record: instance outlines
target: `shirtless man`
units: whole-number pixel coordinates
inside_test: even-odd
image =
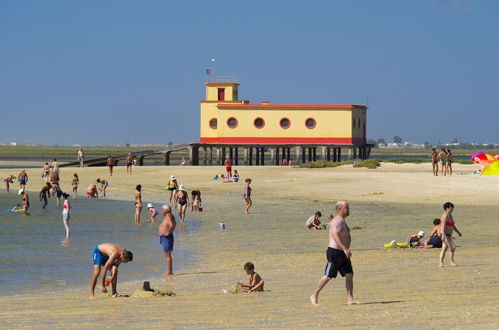
[[[435,148],[432,148],[431,159],[433,171],[433,174],[436,176],[438,176],[438,153],[437,153]]]
[[[229,156],[230,155],[227,155],[224,163],[226,167],[227,177],[227,178],[231,178],[232,176],[232,168],[231,166],[232,162]]]
[[[133,253],[116,244],[110,243],[102,243],[94,248],[92,255],[93,257],[93,274],[91,279],[90,294],[91,292],[90,298],[95,299],[95,295],[94,292],[97,280],[101,270],[101,266],[104,266],[102,277],[102,292],[107,294],[106,283],[106,275],[109,270],[111,273],[111,277],[109,281],[112,285],[112,297],[117,297],[121,296],[117,292],[118,267],[123,262],[127,263],[133,261]]]
[[[42,178],[44,178],[45,182],[49,182],[50,171],[50,167],[48,163],[49,162],[46,162],[43,167],[42,174]]]
[[[130,152],[127,156],[126,159],[126,169],[127,173],[132,174],[133,157]]]
[[[18,175],[18,179],[20,186],[20,188],[24,190],[28,181],[28,176],[25,170],[23,169]]]
[[[332,278],[336,278],[338,270],[342,277],[346,277],[347,304],[351,305],[361,303],[353,297],[353,272],[350,258],[352,254],[349,248],[351,240],[350,230],[345,220],[349,215],[349,205],[347,201],[340,201],[336,203],[336,215],[333,219],[330,215],[329,232],[329,245],[327,251],[327,258],[328,262],[325,271],[325,275],[319,280],[313,293],[310,297],[311,303],[315,306],[319,306],[318,299],[319,293],[323,288]]]
[[[51,185],[48,181],[41,189],[39,194],[39,198],[42,203],[42,209],[45,209],[48,202],[48,198],[50,198],[50,190],[52,186]]]
[[[52,169],[52,173],[53,172],[58,174],[60,170],[60,166],[56,159],[54,157],[54,159],[51,165]]]
[[[171,207],[168,205],[163,205],[162,209],[162,213],[165,217],[159,226],[158,231],[160,238],[160,243],[163,249],[166,260],[167,266],[167,272],[163,273],[162,276],[168,276],[173,275],[172,262],[172,258],[171,253],[173,249],[174,241],[174,237],[173,233],[175,229],[176,225],[175,217],[171,212]]]
[[[453,203],[447,202],[443,205],[444,212],[440,219],[441,232],[442,244],[442,248],[439,259],[439,267],[445,267],[444,260],[447,249],[450,248],[451,266],[459,266],[454,260],[454,253],[456,248],[455,244],[452,239],[453,230],[457,232],[459,236],[462,236],[461,232],[457,228],[453,219],[452,214],[454,207]]]
[[[10,188],[10,184],[13,183],[13,179],[15,179],[15,176],[11,174],[4,177],[4,182],[6,187],[6,191],[9,192]]]
[[[110,176],[112,176],[113,173],[114,161],[113,157],[110,154],[107,159],[106,163],[109,169]]]

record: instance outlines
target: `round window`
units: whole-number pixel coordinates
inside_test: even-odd
[[[217,120],[218,119],[214,118],[210,120],[209,123],[209,127],[213,129],[216,129],[217,127]]]
[[[261,118],[256,118],[254,121],[254,126],[259,129],[264,127],[265,125],[265,121]]]
[[[290,127],[291,123],[289,119],[287,118],[283,118],[280,120],[280,124],[281,128],[286,129]]]
[[[229,128],[236,128],[238,124],[238,122],[236,118],[232,117],[231,117],[227,120],[227,124]]]
[[[311,118],[308,118],[305,122],[306,127],[310,129],[311,129],[315,128],[316,124],[316,123],[315,119]]]

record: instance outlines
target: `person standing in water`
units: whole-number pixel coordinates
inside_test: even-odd
[[[71,185],[72,185],[73,198],[75,198],[77,197],[77,193],[79,182],[79,178],[77,174],[78,173],[74,173],[74,174]]]
[[[51,185],[48,181],[42,188],[40,191],[39,196],[40,200],[42,203],[41,207],[43,208],[41,209],[45,209],[47,204],[48,204],[48,198],[50,198],[50,193]]]
[[[63,193],[62,195],[63,201],[64,199],[63,206],[63,210],[62,214],[64,226],[65,226],[66,234],[66,239],[68,239],[70,235],[70,224],[69,226],[70,213],[71,205],[69,200],[69,196],[67,193]]]
[[[110,154],[107,159],[106,163],[109,169],[109,173],[111,177],[113,173],[114,161],[113,157]]]
[[[331,279],[336,277],[339,271],[342,277],[346,277],[347,303],[350,305],[361,303],[353,297],[353,271],[351,261],[352,252],[350,250],[351,237],[349,228],[345,220],[349,215],[349,205],[347,201],[340,201],[336,203],[336,216],[332,218],[329,224],[329,245],[327,251],[327,263],[324,276],[319,280],[313,293],[310,297],[311,304],[319,307],[318,296],[320,292]]]
[[[128,153],[127,157],[126,158],[126,171],[128,175],[128,172],[131,176],[132,172],[133,158],[134,157],[130,154],[132,153]]]
[[[158,228],[158,232],[160,239],[160,243],[163,249],[166,261],[167,267],[167,271],[161,275],[165,276],[173,275],[172,258],[171,253],[173,250],[174,241],[174,237],[173,233],[175,229],[176,225],[175,217],[171,212],[171,206],[167,205],[163,205],[162,210],[162,214],[165,216]]]
[[[24,215],[27,216],[29,216],[30,215],[29,210],[30,205],[29,198],[28,194],[24,191],[23,192],[22,190],[21,195],[23,202]]]
[[[189,202],[188,194],[184,186],[182,185],[181,184],[177,193],[177,197],[179,208],[179,216],[181,220],[182,224],[184,222],[186,210]]]
[[[135,212],[134,223],[136,224],[140,224],[140,214],[143,207],[142,202],[141,189],[141,185],[137,185],[136,188],[136,190],[134,194],[135,204]]]
[[[27,172],[23,169],[18,175],[18,180],[20,185],[20,189],[22,189],[24,190],[28,181],[28,177]]]
[[[447,202],[443,205],[444,211],[440,219],[441,232],[442,244],[442,248],[439,259],[439,267],[445,267],[444,261],[445,255],[448,249],[450,248],[451,266],[459,266],[454,260],[454,255],[456,248],[454,241],[453,243],[452,235],[455,230],[459,236],[462,236],[461,232],[457,228],[453,219],[452,213],[454,209],[454,205],[450,202]]]

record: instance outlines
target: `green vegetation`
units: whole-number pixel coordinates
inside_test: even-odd
[[[347,161],[336,162],[328,161],[315,161],[307,163],[301,165],[301,167],[310,168],[317,168],[334,167],[351,164],[353,163],[353,162],[349,160]]]
[[[43,156],[50,155],[51,157],[64,156],[72,156],[76,157],[79,147],[70,147],[48,146],[18,146],[14,147],[10,146],[0,146],[0,156]],[[86,157],[103,157],[110,154],[115,155],[119,155],[142,150],[148,149],[148,147],[129,147],[105,146],[100,147],[82,147]]]
[[[371,157],[376,159],[376,156],[391,156],[389,155],[398,156],[419,156],[424,157],[427,161],[431,152],[431,149],[427,149],[397,148],[371,148]],[[488,148],[464,149],[455,149],[449,146],[449,148],[454,156],[469,156],[474,153],[481,151],[488,153],[493,154],[499,153],[499,149],[495,148]],[[440,148],[437,148],[437,151],[440,151]]]
[[[367,159],[363,160],[357,160],[353,163],[353,167],[365,167],[369,169],[375,169],[380,166],[380,161],[375,159]]]

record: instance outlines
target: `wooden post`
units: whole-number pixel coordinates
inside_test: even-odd
[[[165,151],[164,158],[164,164],[167,166],[171,165],[170,164],[170,153],[172,152],[168,151],[166,153]]]

